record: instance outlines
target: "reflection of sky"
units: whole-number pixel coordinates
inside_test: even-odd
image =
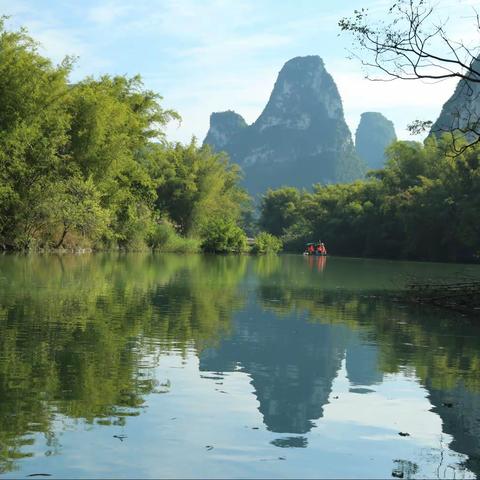
[[[367,477],[371,465],[375,471],[382,465],[386,468],[390,467],[393,459],[407,460],[419,464],[419,476],[430,478],[450,478],[457,464],[466,458],[447,448],[453,437],[442,432],[442,419],[431,410],[432,406],[427,397],[428,391],[420,385],[417,379],[404,373],[385,376],[383,382],[373,387],[374,392],[366,394],[349,393],[350,384],[344,364],[334,382],[329,402],[324,409],[324,417],[317,422],[317,427],[331,439],[332,443],[341,442],[344,450],[357,456],[359,466],[363,457],[365,461],[363,474]],[[400,432],[410,434],[401,438]]]
[[[145,407],[139,416],[128,418],[125,427],[112,427],[75,425],[70,420],[58,419],[58,430],[65,430],[59,437],[61,455],[45,456],[45,452],[50,449],[40,438],[34,447],[35,457],[22,462],[22,474],[43,473],[72,478],[97,476],[122,478],[131,477],[248,477],[252,478],[279,477],[389,477],[395,467],[394,460],[405,460],[419,464],[418,477],[452,477],[452,467],[465,459],[447,447],[452,437],[442,433],[441,418],[431,410],[426,391],[410,373],[386,375],[382,382],[368,388],[374,392],[366,394],[351,393],[345,359],[337,373],[323,418],[316,420],[311,431],[301,436],[274,433],[265,429],[249,375],[240,371],[224,374],[217,372],[200,372],[198,357],[191,351],[185,356],[174,354],[162,356],[155,375],[161,384],[170,379],[172,389],[166,394],[154,394],[147,397]],[[306,439],[307,448],[280,448],[271,443],[287,437]],[[474,478],[469,471],[456,471],[456,477]],[[127,435],[122,443],[112,435]],[[399,437],[398,432],[409,432],[409,437]]]

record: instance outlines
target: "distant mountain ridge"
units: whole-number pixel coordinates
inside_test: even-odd
[[[213,113],[210,118],[210,128],[204,142],[216,150],[225,150],[232,160],[241,166],[245,174],[244,184],[251,194],[263,193],[267,188],[275,188],[285,185],[310,188],[313,183],[332,183],[349,181],[364,176],[365,166],[356,154],[350,131],[345,121],[341,98],[334,80],[326,70],[322,59],[318,56],[294,57],[285,63],[278,76],[269,100],[262,113],[252,125],[247,125],[243,118],[233,111]]]
[[[361,119],[356,131],[355,140],[355,147],[358,155],[365,163],[369,169],[378,169],[383,168],[386,158],[385,151],[388,146],[397,139],[394,124],[379,112],[366,112],[361,114]]]

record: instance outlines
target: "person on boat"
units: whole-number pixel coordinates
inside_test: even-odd
[[[319,244],[318,244],[316,249],[317,251],[317,253],[318,255],[322,255],[322,245],[323,245],[320,241]]]
[[[308,253],[311,255],[315,254],[314,253],[314,248],[313,244],[309,244],[307,248]]]
[[[327,255],[327,251],[324,243],[322,241],[320,245],[321,249],[321,254],[323,255]]]

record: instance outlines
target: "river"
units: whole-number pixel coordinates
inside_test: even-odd
[[[480,278],[480,266],[434,264],[338,258],[308,258],[298,255],[271,257],[132,254],[0,256],[0,476],[14,478],[41,473],[56,478],[312,478],[477,478],[480,474],[480,321],[456,313],[403,302],[400,291],[409,279]]]

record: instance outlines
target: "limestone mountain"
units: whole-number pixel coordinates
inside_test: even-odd
[[[364,171],[362,163],[356,155],[349,128],[345,122],[341,98],[333,78],[326,70],[322,60],[318,55],[292,58],[281,69],[268,102],[262,113],[252,125],[246,127],[241,122],[242,118],[233,112],[216,113],[211,116],[210,129],[204,142],[216,149],[226,150],[232,160],[241,166],[245,174],[244,184],[252,195],[262,193],[268,188],[274,188],[286,185],[309,188],[314,182],[329,183],[348,181],[362,176]]]
[[[359,156],[365,163],[369,169],[379,169],[383,167],[385,162],[385,149],[397,139],[393,123],[380,113],[376,112],[366,112],[361,114],[361,119],[358,127],[356,131],[355,142],[356,151]]]
[[[229,143],[231,139],[248,126],[242,116],[230,110],[223,112],[215,112],[210,115],[210,127],[207,135],[204,141],[205,144],[208,144],[217,151],[221,150]]]
[[[474,81],[463,79],[459,81],[453,94],[443,106],[439,117],[432,126],[430,133],[439,136],[446,132],[450,132],[457,129],[470,129],[474,126],[473,130],[480,131],[480,56],[472,62],[471,66],[475,73],[470,74]],[[479,136],[472,132],[466,134],[467,140],[471,141]]]

